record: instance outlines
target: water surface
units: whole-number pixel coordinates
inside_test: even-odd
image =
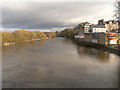
[[[36,41],[32,42],[18,44],[10,46],[4,47],[3,48],[3,54],[2,52],[3,60],[3,88],[117,88],[118,86],[118,56],[114,54],[110,53],[106,51],[97,50],[97,49],[80,46],[79,47],[70,41],[63,38],[52,38],[54,39],[49,39],[40,41]]]

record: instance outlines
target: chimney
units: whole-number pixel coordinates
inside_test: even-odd
[[[105,23],[104,24],[104,19],[100,19],[102,20],[98,20],[98,25],[104,25]]]

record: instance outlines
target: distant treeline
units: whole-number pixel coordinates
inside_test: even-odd
[[[5,32],[7,31],[3,32],[0,32],[2,35],[2,44],[4,45],[6,43],[15,43],[24,42],[32,40],[35,40],[48,38],[52,38],[56,37],[56,33],[52,32],[46,32],[46,33],[39,31],[33,31],[21,30],[17,30],[13,32]]]
[[[73,29],[75,28],[67,28],[62,31],[57,33],[59,36],[64,37],[70,38],[74,38],[74,34],[75,36],[77,32]]]

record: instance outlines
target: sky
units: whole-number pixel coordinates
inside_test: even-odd
[[[21,29],[38,30],[54,31],[58,30],[62,30],[67,27],[73,27],[77,25],[81,22],[85,22],[87,21],[94,24],[98,22],[98,20],[103,19],[108,20],[113,19],[114,11],[114,4],[115,0],[103,0],[103,2],[101,2],[101,0],[80,0],[81,1],[75,0],[73,3],[73,0],[70,0],[62,2],[58,0],[57,2],[52,2],[55,0],[51,0],[51,2],[48,2],[48,0],[44,0],[44,2],[36,0],[32,0],[28,2],[27,0],[20,0],[22,1],[16,0],[18,1],[13,0],[13,2],[8,2],[8,0],[4,0],[4,1],[1,0],[2,4],[0,7],[0,12],[1,10],[0,17],[2,17],[0,21],[0,29],[9,31]]]

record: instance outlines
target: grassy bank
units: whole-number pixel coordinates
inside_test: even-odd
[[[11,45],[13,45],[17,43],[28,42],[36,40],[41,40],[49,38],[53,38],[57,36],[56,35],[54,32],[50,32],[46,33],[38,31],[33,31],[21,30],[17,30],[13,32],[5,32],[7,31],[3,32],[0,32],[2,36],[2,45],[6,46]]]

